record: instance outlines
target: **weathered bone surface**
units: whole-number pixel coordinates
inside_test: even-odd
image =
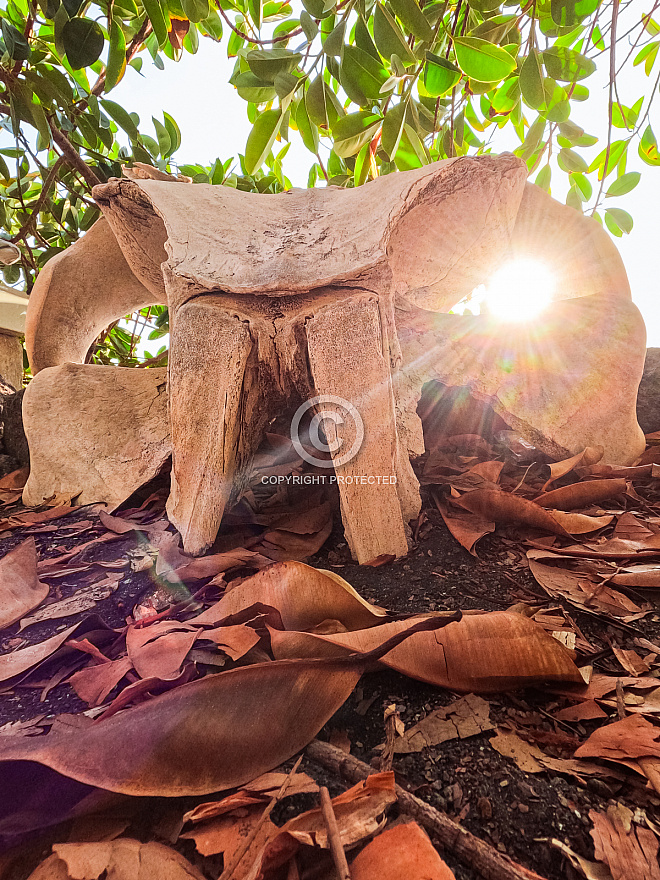
[[[29,440],[31,471],[23,496],[25,504],[36,505],[54,495],[77,496],[80,504],[105,501],[112,510],[156,474],[167,460],[171,452],[167,415],[166,369],[143,370],[68,363],[39,372],[26,389],[23,406],[24,427]]]
[[[63,272],[42,273],[28,335],[33,369],[83,358],[93,334],[119,315],[151,302],[168,302],[171,324],[169,384],[173,469],[168,511],[190,552],[201,553],[213,542],[225,509],[271,416],[319,395],[331,396],[322,409],[338,417],[336,427],[326,419],[339,486],[346,535],[355,556],[362,563],[382,553],[406,553],[407,523],[419,510],[419,493],[408,457],[424,451],[416,406],[424,382],[436,377],[446,384],[469,385],[477,396],[489,400],[510,425],[549,454],[563,455],[588,445],[603,444],[608,460],[632,461],[643,448],[643,436],[635,420],[634,403],[644,357],[644,331],[616,248],[598,224],[557,203],[525,180],[526,166],[512,155],[457,159],[382,178],[356,190],[330,188],[261,196],[225,188],[149,179],[113,180],[93,192],[119,244],[111,244],[105,225],[97,234],[124,280],[110,286],[82,246],[92,233],[58,259]],[[489,319],[442,314],[490,277],[503,257],[522,253],[546,261],[561,276],[557,302],[540,327],[518,331]],[[337,397],[358,408],[366,433],[357,456],[342,464],[341,452],[353,444],[355,426],[340,419]],[[64,269],[72,274],[74,311],[83,309],[83,328],[63,319],[57,326],[58,344],[48,341],[62,302],[69,301]],[[397,483],[363,484],[356,477],[396,475]],[[46,465],[39,467],[42,486],[55,482]]]

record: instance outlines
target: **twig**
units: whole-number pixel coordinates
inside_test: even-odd
[[[54,140],[61,151],[67,163],[80,173],[90,188],[101,184],[101,181],[90,167],[84,161],[64,133],[58,129],[53,121],[49,119],[49,123]]]
[[[242,847],[238,850],[229,865],[225,867],[218,880],[231,880],[240,863],[250,848],[264,824],[267,820],[275,806],[284,795],[293,777],[300,765],[303,756],[301,755],[282,784],[279,790],[273,797],[262,814],[259,820],[253,828]]]
[[[597,197],[592,212],[593,216],[600,204],[605,185],[605,182],[609,172],[608,167],[610,158],[612,138],[614,94],[614,89],[616,77],[616,31],[618,18],[619,4],[619,0],[613,0],[612,9],[612,16],[610,38],[610,60],[608,98],[608,127],[607,142],[602,176]]]
[[[337,821],[327,787],[323,786],[320,789],[320,803],[322,815],[327,830],[329,847],[335,866],[339,880],[351,880],[351,877]]]
[[[400,809],[415,819],[435,835],[445,849],[451,852],[464,864],[470,867],[486,880],[545,880],[540,875],[522,866],[479,839],[447,816],[396,785],[395,789]],[[306,755],[313,761],[354,783],[364,779],[375,771],[367,764],[326,743],[314,739],[305,750]]]

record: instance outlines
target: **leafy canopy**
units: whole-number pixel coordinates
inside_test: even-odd
[[[623,32],[619,22],[620,0],[380,0],[304,0],[295,9],[284,0],[9,0],[0,12],[0,124],[5,132],[0,150],[0,222],[7,236],[21,247],[22,262],[4,268],[5,282],[30,287],[43,264],[78,238],[100,215],[90,195],[93,184],[121,174],[121,165],[137,161],[189,175],[195,181],[267,193],[288,187],[281,165],[291,137],[299,136],[310,153],[309,185],[357,186],[379,175],[414,168],[437,159],[489,151],[494,133],[510,132],[536,183],[549,191],[553,156],[570,183],[566,202],[577,210],[588,210],[617,236],[632,230],[632,217],[610,200],[624,196],[639,184],[640,173],[626,171],[631,148],[649,165],[660,165],[660,151],[648,116],[660,82],[658,59],[660,25],[652,18],[657,2]],[[176,62],[184,51],[194,54],[205,37],[236,61],[230,83],[244,100],[252,128],[242,154],[208,166],[174,164],[182,136],[174,119],[167,113],[147,126],[110,96],[129,66],[164,65],[163,55]],[[589,100],[589,84],[599,64],[609,66],[608,137],[597,157],[589,164],[581,151],[598,141],[570,119],[575,103]],[[115,325],[96,346],[95,358],[104,362],[135,363],[135,334]],[[618,100],[617,77],[629,65],[642,66],[653,86],[630,107]],[[136,324],[149,324],[154,339],[167,333],[167,310],[151,309],[136,317]]]

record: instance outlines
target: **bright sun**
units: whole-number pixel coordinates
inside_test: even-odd
[[[552,301],[555,285],[555,278],[546,265],[533,259],[515,259],[504,265],[496,272],[485,286],[484,295],[484,304],[488,312],[501,320],[519,322],[528,321],[538,316]]]

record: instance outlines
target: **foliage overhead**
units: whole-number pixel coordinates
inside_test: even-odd
[[[377,0],[305,0],[295,7],[282,0],[8,0],[0,12],[0,125],[4,130],[0,152],[0,225],[22,251],[22,262],[4,269],[5,282],[30,287],[43,264],[78,238],[100,215],[90,195],[93,184],[121,174],[121,165],[138,161],[191,176],[194,181],[269,193],[288,187],[281,163],[295,131],[310,152],[309,184],[360,185],[378,175],[413,168],[438,159],[489,151],[498,131],[506,132],[537,184],[549,191],[554,160],[570,183],[566,202],[577,210],[588,210],[617,237],[632,230],[632,217],[610,200],[627,195],[640,181],[640,172],[626,170],[631,148],[649,165],[660,165],[660,154],[649,114],[660,80],[660,25],[653,17],[660,0],[634,4],[611,0]],[[201,37],[213,40],[236,62],[230,83],[244,100],[252,128],[241,156],[204,165],[174,165],[182,134],[171,115],[151,119],[151,129],[110,96],[129,65],[137,69],[196,53]],[[598,66],[609,65],[608,138],[591,162],[582,153],[598,141],[570,119],[576,103],[590,100],[589,86]],[[135,362],[134,337],[115,326],[98,347],[94,357],[103,361]],[[641,65],[653,86],[629,107],[620,102],[617,86],[623,69]],[[167,332],[167,312],[150,310],[139,317],[149,322],[155,339]]]

